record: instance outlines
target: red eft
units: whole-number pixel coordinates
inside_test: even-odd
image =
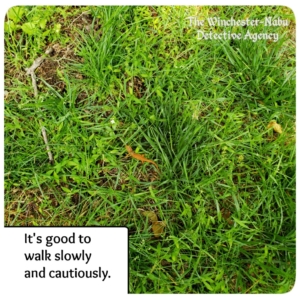
[[[159,171],[158,165],[152,160],[145,158],[145,156],[141,154],[135,153],[130,146],[126,145],[125,147],[130,156],[134,158],[143,162],[148,162],[154,165],[157,169]]]

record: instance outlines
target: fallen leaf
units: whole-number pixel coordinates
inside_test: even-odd
[[[275,120],[271,120],[268,125],[267,128],[270,129],[268,128],[273,128],[274,131],[280,134],[283,132],[282,129],[281,125],[276,122]]]
[[[164,221],[158,221],[157,215],[152,211],[143,211],[142,214],[148,218],[151,221],[152,225],[152,230],[156,238],[160,237],[164,230],[164,227],[166,227],[166,222]]]
[[[152,230],[154,234],[154,235],[156,238],[161,237],[159,236],[163,233],[165,226],[166,228],[166,222],[164,221],[156,221],[152,223]]]
[[[153,222],[157,222],[158,220],[157,215],[152,211],[143,211],[142,214],[148,218],[149,218],[149,219],[153,224]]]

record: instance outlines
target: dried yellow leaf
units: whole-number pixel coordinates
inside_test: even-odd
[[[166,227],[166,222],[164,221],[158,221],[157,215],[152,211],[143,211],[142,214],[148,218],[151,221],[152,225],[152,230],[156,238],[160,237],[160,236],[163,232],[164,231],[164,227]]]
[[[152,230],[154,234],[154,235],[156,238],[160,237],[160,236],[163,232],[164,231],[164,227],[166,227],[166,222],[164,221],[156,221],[152,223]]]
[[[283,132],[282,129],[281,125],[279,124],[274,120],[270,121],[267,127],[268,128],[273,128],[274,131],[280,134]]]
[[[153,222],[157,222],[158,220],[157,215],[152,211],[143,211],[142,214],[148,218],[149,218],[149,219],[153,224]]]

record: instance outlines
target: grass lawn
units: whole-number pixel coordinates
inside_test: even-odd
[[[295,281],[295,199],[296,174],[295,168],[295,20],[292,11],[285,7],[203,7],[171,6],[31,7],[10,8],[5,23],[5,226],[125,226],[129,228],[129,293],[283,293],[291,290]],[[226,20],[266,19],[289,21],[288,26],[250,26],[210,26],[207,20],[214,17]],[[209,34],[225,32],[250,38],[209,38]],[[46,130],[49,145],[54,161],[51,165],[41,129]],[[44,59],[31,76],[25,73],[38,58]],[[268,34],[269,38],[254,41],[255,33]],[[141,154],[151,161],[143,163],[134,157],[142,159]],[[126,144],[132,148],[131,157],[125,148]],[[203,31],[208,39],[197,39]],[[33,83],[35,79],[37,84],[35,93]],[[195,15],[198,19],[186,19]]]

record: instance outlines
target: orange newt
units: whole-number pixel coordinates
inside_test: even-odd
[[[154,165],[157,169],[159,171],[158,165],[152,160],[145,158],[145,156],[141,154],[135,153],[130,146],[126,145],[125,147],[130,156],[134,158],[143,162],[148,162]]]

